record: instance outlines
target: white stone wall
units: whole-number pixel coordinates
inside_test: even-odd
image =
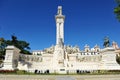
[[[20,56],[18,52],[19,50],[14,47],[11,48],[7,48],[6,53],[4,64],[4,69],[16,69],[14,65],[14,60],[18,60],[18,67],[16,67],[20,70],[25,70],[31,72],[35,72],[33,71],[37,70],[41,72],[46,72],[44,71],[48,70],[52,73],[59,73],[63,74],[68,72],[71,73],[76,73],[76,70],[85,71],[103,70],[120,70],[120,65],[117,64],[116,60],[116,56],[115,49],[111,48],[111,47],[103,49],[99,52],[99,55],[97,51],[95,54],[91,54],[94,52],[87,52],[81,51],[77,53],[69,54],[65,51],[64,50],[66,49],[57,46],[53,54],[47,53],[44,52],[42,55],[28,55],[20,54]],[[62,55],[59,55],[60,54]],[[64,57],[61,57],[62,56]]]

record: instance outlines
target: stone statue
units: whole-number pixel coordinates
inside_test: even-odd
[[[118,44],[114,41],[112,43],[112,47],[115,49],[119,49],[119,48]]]
[[[104,40],[104,44],[103,45],[105,48],[110,46],[109,38],[107,37],[105,37]]]
[[[58,15],[62,15],[62,6],[59,6],[58,9],[57,15],[58,13]]]

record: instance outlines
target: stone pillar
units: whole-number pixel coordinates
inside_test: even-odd
[[[12,70],[17,69],[19,57],[20,52],[19,54],[20,50],[14,46],[7,46],[6,49],[6,53],[4,62],[4,66],[3,69],[8,70]]]
[[[60,45],[60,46],[64,44],[64,21],[65,17],[66,16],[62,15],[62,6],[58,6],[58,12],[56,16],[55,15],[56,23],[56,45]]]
[[[116,56],[115,49],[112,47],[106,47],[108,48],[103,49],[101,54],[102,54],[101,68],[101,69],[106,70],[120,70],[120,66],[116,61]]]

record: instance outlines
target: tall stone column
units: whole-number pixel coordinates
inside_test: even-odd
[[[66,16],[62,15],[62,6],[58,6],[58,12],[56,16],[55,15],[56,23],[56,45],[59,45],[60,46],[64,44],[64,21],[65,17]]]
[[[17,68],[19,57],[20,52],[19,54],[20,50],[14,46],[7,46],[6,49],[6,53],[4,62],[4,66],[3,69],[8,70],[12,70],[17,69]]]
[[[64,23],[65,17],[62,13],[62,6],[58,6],[58,12],[56,16],[55,15],[56,23],[56,44],[53,57],[53,61],[54,61],[53,65],[53,69],[55,69],[55,71],[53,72],[60,73],[66,73],[66,72],[65,68],[64,63],[67,63],[63,60],[65,60],[65,56],[63,55],[67,55],[66,54],[64,50]]]

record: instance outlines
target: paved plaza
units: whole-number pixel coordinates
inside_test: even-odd
[[[120,75],[0,75],[0,80],[120,80]]]

